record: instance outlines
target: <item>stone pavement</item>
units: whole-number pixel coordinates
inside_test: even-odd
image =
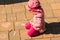
[[[60,40],[60,0],[39,0],[41,3],[42,8],[44,9],[45,15],[46,28],[47,28],[46,32],[36,37],[29,37],[27,34],[28,29],[27,31],[21,24],[25,23],[25,22],[30,20],[33,16],[29,11],[25,9],[25,7],[27,3],[28,0],[0,0],[0,40]]]

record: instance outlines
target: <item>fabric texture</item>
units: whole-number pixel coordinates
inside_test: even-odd
[[[28,22],[25,24],[26,29],[29,29],[28,34],[30,36],[34,36],[39,34],[40,30],[45,28],[44,21],[44,12],[40,5],[40,4],[39,0],[29,0],[27,5],[26,8],[27,10],[31,11],[32,15],[33,13],[33,19],[32,17],[33,21],[32,23]]]

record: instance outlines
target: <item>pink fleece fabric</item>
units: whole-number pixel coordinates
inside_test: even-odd
[[[40,32],[36,30],[35,30],[32,26],[28,32],[28,34],[30,37],[34,37],[40,34]]]
[[[25,26],[27,30],[28,29],[29,29],[28,34],[30,36],[34,36],[39,34],[39,30],[43,28],[45,27],[44,24],[44,13],[42,8],[41,8],[39,0],[29,0],[27,5],[26,8],[27,10],[31,11],[34,16],[33,18],[33,26],[31,26],[32,24],[29,22],[27,22]],[[38,31],[37,29],[38,27],[39,29]]]
[[[28,29],[30,29],[32,25],[30,24],[32,23],[28,22],[25,24],[25,28]]]

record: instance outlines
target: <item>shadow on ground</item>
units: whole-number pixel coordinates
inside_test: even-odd
[[[17,3],[23,2],[27,2],[29,0],[0,0],[0,5],[12,4]]]
[[[46,27],[47,29],[45,33],[46,34],[51,34],[49,33],[54,34],[60,34],[60,22],[56,22],[52,23],[48,23],[50,24],[46,23]]]

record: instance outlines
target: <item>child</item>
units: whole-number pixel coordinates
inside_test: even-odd
[[[25,28],[29,30],[28,33],[28,35],[32,37],[35,36],[39,35],[39,34],[44,32],[45,30],[44,17],[44,13],[42,8],[41,8],[39,0],[29,0],[27,5],[26,8],[27,9],[33,13],[33,19],[31,23],[31,21],[26,23],[25,26]]]

